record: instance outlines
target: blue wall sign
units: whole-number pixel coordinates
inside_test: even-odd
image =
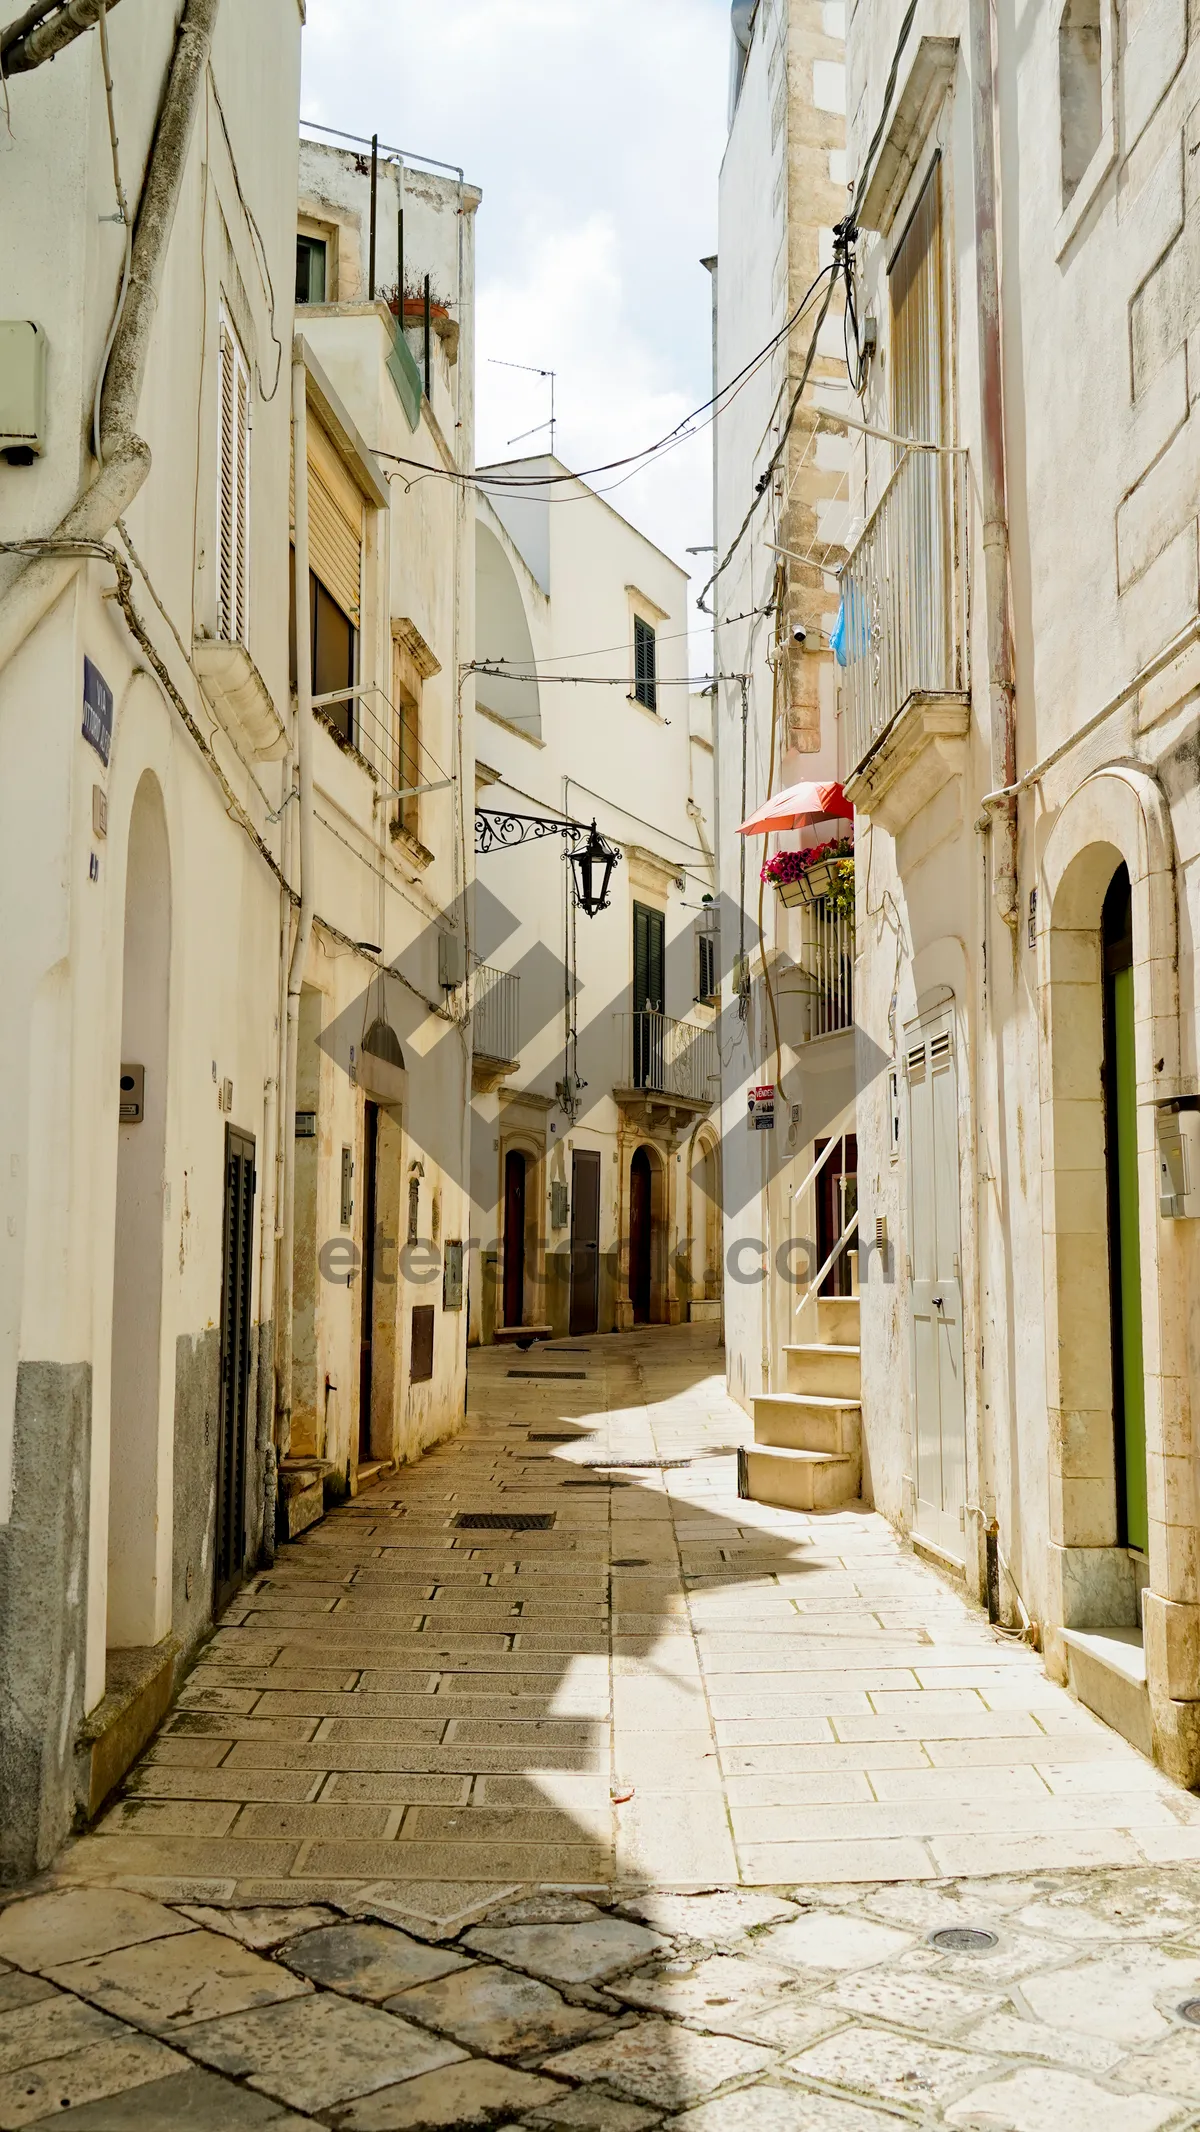
[[[90,659],[84,658],[84,698],[82,728],[83,737],[97,752],[106,766],[109,762],[113,729],[114,701],[112,691]]]

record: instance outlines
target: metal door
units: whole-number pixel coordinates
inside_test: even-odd
[[[246,1464],[250,1429],[251,1345],[251,1294],[253,1263],[253,1207],[256,1188],[254,1138],[226,1127],[224,1209],[224,1251],[215,1544],[214,1549],[214,1611],[219,1614],[245,1577]]]
[[[600,1215],[600,1155],[594,1151],[574,1152],[572,1167],[570,1334],[577,1335],[595,1333],[598,1328],[599,1231]]]
[[[957,1080],[952,1017],[948,1014],[910,1031],[906,1044],[909,1133],[908,1167],[913,1390],[915,1429],[915,1532],[958,1562],[965,1560],[965,1414],[958,1158]]]

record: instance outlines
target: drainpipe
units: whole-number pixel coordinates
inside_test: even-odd
[[[203,90],[220,0],[187,0],[177,33],[166,90],[154,136],[137,213],[128,290],[110,354],[100,408],[100,468],[45,544],[58,540],[99,541],[106,539],[141,489],[151,468],[151,451],[135,430],[159,292],[198,105]],[[4,667],[52,607],[81,566],[82,558],[41,555],[10,582],[0,605],[0,670]]]
[[[292,368],[295,545],[294,550],[297,663],[297,752],[299,796],[300,905],[288,972],[285,1083],[279,1125],[283,1158],[283,1192],[277,1314],[277,1439],[280,1457],[290,1449],[293,1375],[293,1312],[295,1200],[295,1127],[300,1001],[313,925],[315,902],[312,680],[310,658],[309,518],[306,369],[301,357],[295,356]]]
[[[1016,780],[1016,748],[1013,655],[1009,613],[1009,555],[1003,403],[1003,370],[998,263],[992,43],[989,0],[969,0],[977,304],[981,378],[981,481],[983,520],[983,567],[987,633],[989,710],[994,788],[1004,789]],[[1016,863],[1017,811],[1015,797],[994,811],[993,890],[999,915],[1015,934],[1018,922]]]

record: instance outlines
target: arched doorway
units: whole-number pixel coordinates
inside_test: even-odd
[[[126,874],[111,1359],[107,1644],[110,1649],[153,1645],[170,1629],[170,1521],[160,1500],[162,1303],[164,1222],[163,1191],[167,1091],[171,892],[169,846],[161,790],[148,773],[138,785],[130,821]]]
[[[629,1288],[634,1324],[645,1324],[651,1321],[654,1270],[653,1229],[653,1174],[649,1155],[645,1147],[638,1147],[632,1159],[630,1178],[630,1231]]]
[[[524,1152],[510,1148],[505,1159],[504,1186],[503,1284],[503,1322],[505,1326],[516,1326],[524,1323],[526,1198],[527,1168]]]
[[[1123,862],[1116,870],[1105,894],[1101,922],[1103,965],[1103,1080],[1107,1186],[1114,1441],[1118,1542],[1145,1555],[1149,1545],[1138,1174],[1132,900],[1129,870]]]

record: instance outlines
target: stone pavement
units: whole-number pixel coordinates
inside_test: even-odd
[[[749,1425],[725,1392],[711,1326],[478,1356],[465,1434],[330,1516],[246,1588],[203,1654],[172,1717],[96,1831],[67,1848],[53,1874],[0,1912],[0,2129],[54,2118],[82,2127],[523,2125],[628,2132],[678,2119],[691,2132],[883,2132],[888,2123],[1131,2132],[1200,2122],[1200,1998],[1200,1808],[1045,1678],[1035,1653],[999,1635],[870,1513],[806,1517],[737,1501],[734,1451]],[[947,1926],[985,1936],[966,1948],[930,1938]]]

